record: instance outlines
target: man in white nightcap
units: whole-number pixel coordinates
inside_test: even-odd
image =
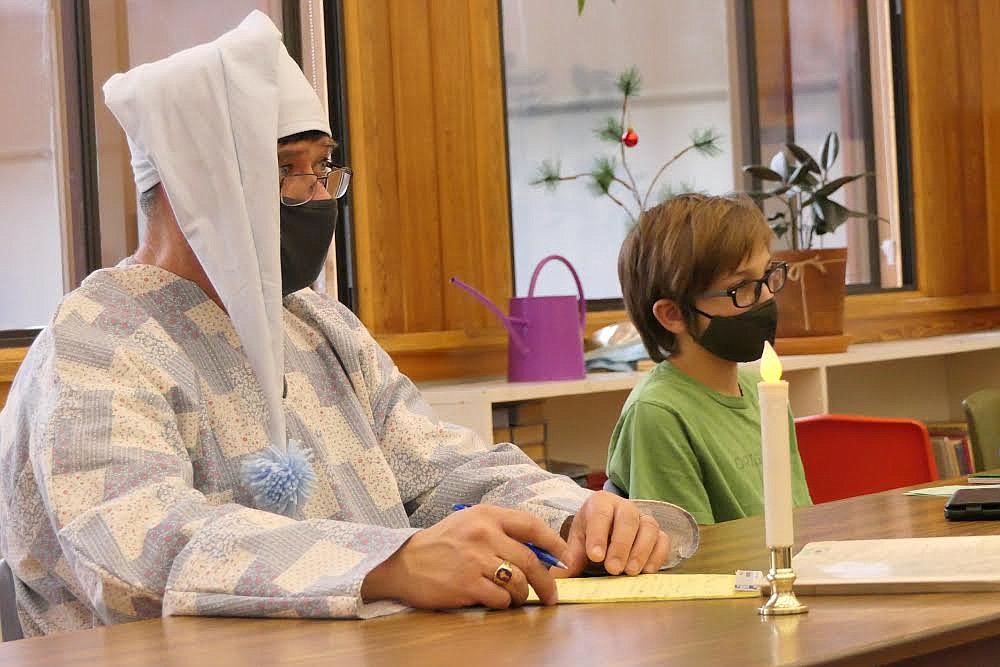
[[[441,422],[351,311],[311,289],[334,233],[335,198],[345,194],[351,171],[329,162],[334,143],[321,103],[282,45],[276,27],[256,11],[237,28],[209,43],[112,77],[104,87],[106,102],[127,134],[144,221],[139,251],[116,267],[97,271],[67,296],[23,363],[0,421],[0,546],[14,572],[19,615],[26,634],[41,634],[173,614],[366,618],[410,607],[447,608],[480,604],[500,609],[525,602],[529,582],[546,604],[557,600],[552,574],[523,543],[532,542],[565,562],[569,576],[600,562],[610,574],[647,572],[674,565],[697,549],[697,529],[689,514],[668,504],[642,505],[605,493],[592,493],[540,469],[512,444],[488,446],[467,429]],[[455,513],[455,504],[478,505]]]

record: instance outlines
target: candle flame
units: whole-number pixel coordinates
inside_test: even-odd
[[[769,341],[765,341],[764,351],[761,359],[760,370],[761,375],[764,381],[770,383],[774,383],[780,380],[782,373],[782,368],[780,360]]]

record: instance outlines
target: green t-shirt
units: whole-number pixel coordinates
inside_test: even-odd
[[[710,389],[665,361],[656,366],[628,397],[611,438],[607,468],[609,479],[631,497],[667,501],[687,509],[700,524],[709,524],[762,514],[764,509],[758,391],[759,374],[741,369],[738,377],[743,396],[728,396]],[[795,507],[811,505],[811,501],[797,447],[791,413],[789,419],[792,470],[792,494]]]

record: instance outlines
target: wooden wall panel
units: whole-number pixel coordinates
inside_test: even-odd
[[[356,270],[359,315],[373,332],[404,330],[404,310],[399,299],[399,287],[404,281],[401,240],[397,231],[400,217],[400,200],[396,156],[396,123],[393,58],[393,45],[390,37],[389,3],[383,1],[347,0],[343,4],[348,97],[348,124],[352,137],[352,166],[356,174],[351,184],[354,207]],[[388,295],[394,295],[396,307],[389,307]]]
[[[349,115],[357,186],[354,191],[360,316],[378,337],[389,337],[407,351],[414,347],[397,336],[411,334],[421,341],[434,331],[461,347],[483,347],[480,337],[493,341],[502,329],[482,306],[447,282],[456,274],[504,306],[512,288],[509,208],[498,4],[495,0],[344,0]]]
[[[984,162],[981,88],[980,39],[987,36],[983,43],[993,45],[1000,36],[1000,25],[979,24],[978,2],[939,2],[935,0],[916,0],[904,4],[904,22],[906,33],[916,250],[918,262],[917,282],[921,292],[934,296],[966,294],[989,290],[985,167]],[[1000,159],[1000,155],[992,155],[991,160]]]
[[[956,226],[963,230],[964,256],[966,267],[982,267],[978,270],[960,272],[966,278],[961,283],[962,293],[968,294],[989,291],[989,270],[985,270],[989,261],[987,238],[988,226],[986,202],[986,162],[991,158],[984,153],[984,136],[982,90],[989,84],[982,79],[981,61],[985,57],[993,57],[984,48],[995,49],[998,25],[989,26],[981,21],[980,7],[986,4],[995,4],[996,0],[954,3],[957,10],[957,32],[962,44],[958,51],[959,78],[962,97],[957,126],[961,158],[958,166],[961,170],[964,197],[960,197],[962,223]],[[980,26],[987,28],[987,33],[993,31],[994,38],[985,44],[981,43]]]
[[[504,100],[501,25],[497,2],[469,2],[470,30],[469,58],[479,83],[470,108],[474,122],[475,144],[478,155],[476,162],[476,208],[481,225],[478,250],[482,269],[480,278],[486,293],[501,301],[513,295],[513,258],[506,129],[506,112]],[[496,324],[490,315],[483,313],[489,329],[495,330]]]
[[[432,58],[431,30],[427,20],[431,0],[410,0],[389,3],[390,30],[389,35],[392,51],[398,197],[400,202],[398,219],[380,221],[381,239],[400,238],[401,270],[396,286],[380,296],[395,301],[403,315],[402,331],[434,331],[442,328],[442,303],[440,297],[426,287],[441,284],[440,233],[435,222],[441,219],[437,186],[442,165],[438,157],[440,129],[435,118],[437,90]],[[421,278],[404,280],[404,276]]]
[[[996,49],[1000,27],[1000,2],[980,2],[979,11],[980,76],[983,82],[981,97],[983,116],[983,153],[985,157],[985,168],[987,233],[989,291],[1000,294],[1000,84],[1000,54]]]
[[[473,103],[477,82],[470,58],[470,21],[469,4],[463,0],[436,0],[430,5],[429,22],[433,35],[448,35],[447,39],[438,39],[432,54],[436,103],[433,112],[437,122],[437,149],[442,167],[437,174],[438,194],[440,202],[440,224],[442,242],[440,260],[445,276],[457,276],[479,288],[483,287],[481,257],[479,250],[480,226],[474,223],[487,224],[478,215],[475,193],[479,186],[475,167],[478,155],[474,130]],[[467,295],[454,288],[444,289],[445,328],[481,327],[485,322],[485,309]]]

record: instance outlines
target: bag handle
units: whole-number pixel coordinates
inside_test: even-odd
[[[564,257],[560,255],[553,254],[542,259],[535,268],[530,281],[528,297],[533,297],[538,276],[544,265],[553,260],[561,261],[570,271],[576,283],[578,289],[579,321],[581,331],[585,330],[586,320],[586,303],[582,283],[573,265]]]

